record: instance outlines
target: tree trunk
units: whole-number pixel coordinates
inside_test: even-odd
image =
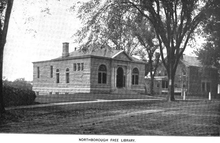
[[[154,77],[152,76],[152,72],[151,74],[151,78],[150,91],[151,96],[155,95],[154,94]]]
[[[4,25],[4,27],[2,27],[2,23],[0,28],[4,30],[1,30],[0,33],[0,81],[1,79],[0,87],[1,85],[0,92],[0,114],[4,113],[5,111],[4,102],[3,87],[3,83],[2,79],[3,75],[1,74],[3,74],[2,69],[3,71],[3,56],[4,48],[6,41],[7,34],[8,30],[10,15],[11,15],[11,11],[13,4],[13,0],[8,0],[7,2],[7,6],[5,14]]]
[[[151,54],[147,54],[149,55],[149,59],[150,71],[151,82],[150,83],[150,93],[152,97],[154,94],[154,77],[152,71],[153,73],[153,66],[152,55]]]
[[[175,78],[175,74],[174,70],[171,70],[169,74],[168,75],[168,90],[167,101],[175,101],[174,94],[174,88],[175,90],[174,84]]]
[[[2,72],[3,58],[3,52],[4,51],[0,50],[0,59],[1,57],[0,62],[0,70],[1,74],[0,75],[0,85],[1,89],[0,87],[0,94],[1,92],[0,97],[0,114],[5,113],[5,110],[3,96],[3,85],[2,76]],[[2,48],[2,44],[0,48],[1,50]]]

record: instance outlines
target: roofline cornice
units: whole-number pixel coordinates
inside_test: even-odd
[[[57,59],[48,60],[42,61],[32,62],[33,64],[38,63],[54,62],[61,61],[69,60],[78,59],[93,58],[106,59],[120,61],[127,62],[138,63],[143,64],[147,64],[145,62],[139,61],[135,61],[131,60],[133,61],[128,61],[117,59],[106,57],[99,56],[89,55],[84,55],[86,56],[81,56],[69,57]]]

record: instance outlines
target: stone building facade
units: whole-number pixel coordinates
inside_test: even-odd
[[[217,68],[216,68],[212,66],[208,66],[204,67],[199,60],[195,57],[184,55],[181,58],[176,71],[175,80],[175,93],[183,94],[183,91],[186,91],[187,95],[204,96],[208,96],[208,95],[210,91],[212,95],[216,95],[217,94],[218,80],[218,73]],[[166,71],[164,66],[161,64],[158,68],[155,78],[155,80],[154,91],[158,94],[167,93],[168,89],[168,80]]]
[[[85,52],[77,50],[73,52],[69,53],[69,43],[63,43],[63,52],[61,57],[54,59],[46,61],[33,62],[33,90],[38,94],[62,94],[85,93],[132,93],[130,94],[143,93],[144,91],[144,85],[145,63],[134,58],[128,55],[122,50],[109,50],[105,48],[101,49],[98,48],[95,50]]]

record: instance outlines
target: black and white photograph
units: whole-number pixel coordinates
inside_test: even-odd
[[[215,0],[0,0],[0,67],[1,91],[0,100],[0,141],[5,142],[20,142],[24,143],[35,142],[47,142],[94,143],[105,142],[109,143],[170,142],[210,142],[214,143],[220,141],[220,0]]]

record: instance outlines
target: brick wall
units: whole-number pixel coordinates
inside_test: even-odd
[[[38,62],[34,63],[33,68],[33,90],[40,93],[41,94],[48,94],[52,92],[53,94],[57,92],[60,93],[64,93],[69,92],[67,93],[86,92],[90,92],[90,67],[91,65],[90,58],[86,58],[84,59],[77,59],[62,61],[56,61]],[[74,71],[73,66],[74,63],[83,63],[84,65],[84,69],[79,71]],[[66,83],[66,69],[69,68],[69,83]],[[59,69],[59,83],[56,83],[56,70]],[[37,76],[37,67],[39,67],[40,75],[39,79]],[[51,77],[51,66],[53,66],[53,77]]]
[[[118,56],[117,59],[104,58],[94,57],[83,58],[67,60],[54,61],[36,62],[34,64],[33,71],[34,69],[33,78],[33,90],[41,94],[57,94],[74,93],[81,92],[86,93],[90,92],[95,93],[112,93],[117,92],[116,82],[117,68],[122,66],[126,79],[126,86],[122,89],[128,93],[132,93],[129,91],[135,91],[135,93],[144,93],[144,83],[145,69],[145,65],[141,63],[132,62],[128,61],[122,61],[125,60],[131,60],[124,56]],[[107,80],[105,84],[101,83],[98,83],[98,70],[100,65],[106,65],[107,71]],[[138,68],[139,72],[139,81],[138,85],[131,85],[132,71],[134,68]],[[84,69],[78,71],[78,66],[75,72],[74,70],[74,63],[79,64],[84,63]],[[66,71],[67,67],[69,70],[69,83],[66,83]],[[59,69],[59,83],[57,83],[56,72],[57,69]],[[51,66],[53,66],[53,77],[51,77]],[[37,74],[39,66],[39,79]]]

